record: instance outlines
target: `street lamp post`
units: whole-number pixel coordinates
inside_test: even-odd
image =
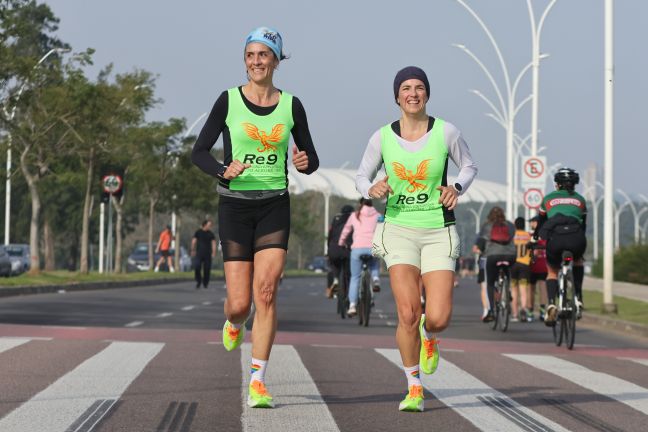
[[[638,243],[639,237],[639,219],[643,213],[646,209],[638,211],[634,203],[628,195],[621,189],[617,188],[617,192],[623,196],[626,200],[626,203],[631,210],[633,214],[634,218],[634,240],[635,244]],[[618,222],[616,227],[617,235],[617,247],[618,245],[618,235],[619,227]]]
[[[171,222],[172,227],[173,239],[171,244],[171,248],[175,250],[176,226],[177,228],[177,216],[175,208],[172,213]],[[192,123],[183,136],[183,139],[186,139],[194,128],[208,113],[204,112]],[[174,195],[173,199],[175,202],[176,196]],[[175,261],[177,267],[177,260],[173,260]]]
[[[473,16],[487,36],[497,55],[504,77],[507,94],[507,99],[505,103],[492,75],[484,65],[469,51],[464,46],[455,45],[471,56],[480,66],[485,73],[496,91],[502,108],[500,118],[506,129],[507,169],[507,191],[506,214],[512,216],[513,195],[513,152],[514,118],[519,109],[515,107],[515,91],[520,79],[526,70],[535,65],[536,80],[533,93],[518,106],[520,107],[529,100],[537,98],[538,87],[537,78],[539,60],[547,56],[539,54],[539,43],[540,35],[546,16],[556,0],[552,0],[550,5],[545,10],[536,28],[535,21],[530,2],[528,2],[529,12],[532,24],[532,39],[533,43],[532,62],[521,71],[513,86],[511,86],[508,69],[501,52],[491,32],[477,13],[462,0],[456,1]],[[493,104],[487,101],[491,108],[496,110]],[[537,118],[535,132],[537,136]],[[535,146],[532,152],[535,156]]]
[[[6,168],[6,186],[5,209],[5,220],[4,243],[7,246],[10,242],[10,219],[11,197],[11,180],[12,158],[12,137],[10,132],[8,135],[8,142]],[[18,103],[23,92],[28,82],[26,80],[21,86],[19,90],[13,107],[11,113],[7,113],[6,106],[2,108],[11,122],[14,119]],[[48,57],[54,53],[65,53],[71,50],[68,48],[53,48],[46,53],[34,66],[32,70],[35,69],[43,63]]]
[[[539,63],[541,57],[540,52],[540,36],[546,18],[549,12],[557,0],[552,0],[547,6],[542,14],[537,26],[535,19],[534,12],[531,4],[531,0],[527,0],[527,4],[531,26],[532,44],[532,62],[533,66],[532,75],[532,92],[533,96],[532,104],[531,135],[531,155],[536,157],[537,153],[538,121],[539,80]]]

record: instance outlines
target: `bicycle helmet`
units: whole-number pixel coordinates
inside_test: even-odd
[[[554,182],[559,185],[571,185],[572,188],[579,183],[580,178],[578,173],[574,170],[570,168],[564,167],[558,170],[554,175]]]

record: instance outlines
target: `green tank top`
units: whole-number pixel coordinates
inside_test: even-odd
[[[232,149],[232,160],[238,160],[242,163],[248,163],[252,165],[238,177],[230,181],[229,186],[230,190],[279,190],[287,187],[286,163],[290,132],[294,124],[292,113],[292,95],[282,91],[278,105],[271,114],[264,116],[256,115],[246,107],[238,88],[228,89],[228,112],[225,122],[229,129]]]
[[[440,119],[435,119],[433,127],[429,134],[429,138],[423,148],[417,152],[410,152],[403,149],[398,142],[396,137],[389,124],[381,128],[381,150],[386,173],[389,177],[388,182],[394,193],[388,196],[386,208],[385,220],[397,225],[422,228],[442,228],[449,225],[454,224],[454,218],[447,218],[443,206],[438,201],[441,193],[436,188],[446,183],[446,176],[448,152],[444,134],[444,121]]]

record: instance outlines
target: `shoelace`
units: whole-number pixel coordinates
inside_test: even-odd
[[[412,398],[421,397],[423,396],[423,390],[422,386],[421,386],[414,385],[409,388],[409,392],[408,397]]]
[[[257,393],[261,396],[269,396],[268,392],[265,386],[261,381],[255,380],[251,383],[251,386],[254,390]]]
[[[427,352],[427,356],[428,358],[433,356],[435,352],[436,347],[434,347],[438,344],[438,340],[435,338],[430,340],[424,339],[424,345]]]

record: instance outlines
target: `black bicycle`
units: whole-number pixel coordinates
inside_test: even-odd
[[[337,298],[337,313],[340,314],[341,318],[345,320],[349,305],[348,295],[349,281],[349,258],[342,260],[342,264],[340,269],[340,273],[338,276],[338,283],[336,296]]]
[[[506,332],[509,324],[511,309],[511,296],[509,274],[509,269],[510,263],[507,261],[498,261],[496,264],[498,275],[495,285],[494,298],[495,306],[493,310],[494,318],[491,322],[491,326],[492,330],[496,330],[499,327],[502,332]]]
[[[359,325],[364,325],[366,328],[369,324],[372,298],[371,274],[369,266],[374,258],[370,255],[366,254],[359,257],[362,262],[362,268],[360,281],[358,305],[358,315]]]
[[[569,350],[573,349],[575,340],[576,322],[580,312],[580,305],[575,299],[575,288],[573,276],[573,254],[569,251],[563,251],[561,266],[558,275],[558,286],[557,319],[555,324],[552,328],[555,345],[560,346],[564,340],[566,346]]]

